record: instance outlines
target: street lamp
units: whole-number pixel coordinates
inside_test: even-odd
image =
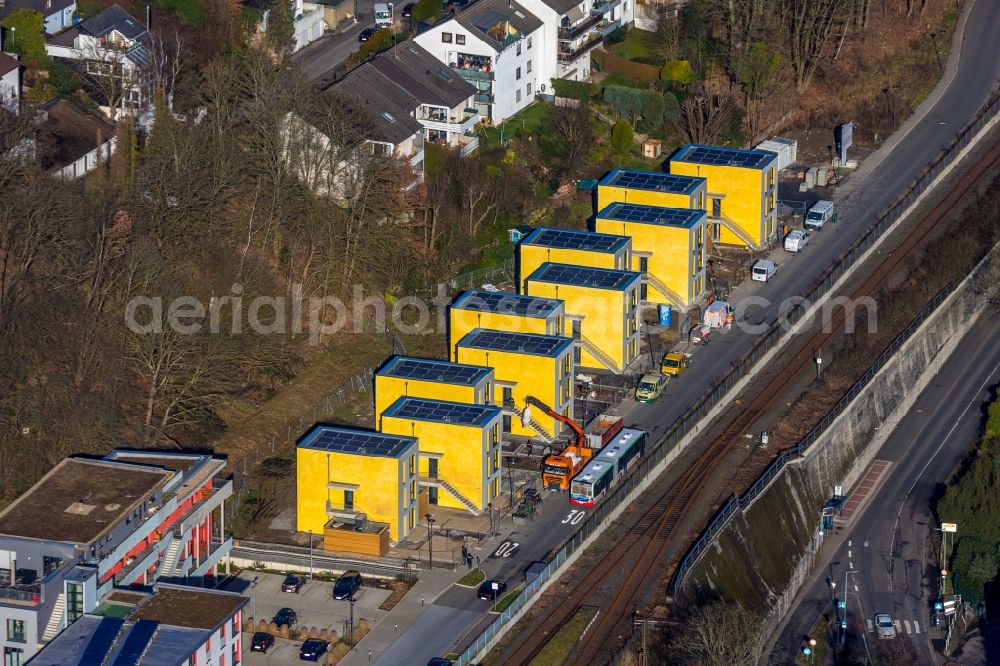
[[[433,524],[436,522],[431,513],[427,513],[425,517],[428,523],[429,539],[428,538],[429,554],[429,570],[433,570]]]
[[[252,606],[253,617],[254,623],[254,632],[259,625],[259,619],[256,614],[255,591],[256,585],[258,581],[259,577],[254,577],[250,584],[251,588]]]
[[[929,34],[931,38],[935,54],[939,69],[943,69],[943,65],[940,53],[936,42],[937,32],[932,30]]]
[[[493,520],[493,511],[492,502],[488,502],[487,506],[489,513],[489,535],[491,539],[494,535],[493,530],[494,525]]]
[[[831,598],[832,602],[836,603],[835,591],[836,585],[836,581],[832,580],[829,581],[831,593]]]
[[[348,643],[353,647],[354,643],[353,638],[353,623],[354,607],[356,600],[354,596],[354,592],[352,591],[349,596],[350,614],[349,636]]]

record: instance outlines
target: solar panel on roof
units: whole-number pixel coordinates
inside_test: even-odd
[[[411,443],[410,439],[378,433],[324,427],[320,427],[302,440],[303,444],[313,448],[324,449],[334,452],[393,457],[397,455]]]
[[[731,166],[747,168],[760,168],[775,158],[775,154],[768,151],[735,149],[710,146],[691,146],[681,154],[679,159],[683,161],[716,166]]]
[[[681,194],[688,193],[696,187],[698,179],[693,177],[655,172],[635,171],[620,171],[608,182],[608,186],[617,186],[632,189],[640,189]]]
[[[486,372],[485,368],[474,366],[458,364],[431,359],[415,359],[405,358],[393,363],[386,374],[393,377],[456,384],[470,384]]]
[[[105,617],[101,620],[83,651],[79,661],[79,666],[101,666],[124,623],[122,618]]]
[[[121,650],[111,666],[136,666],[158,627],[158,622],[147,620],[138,620],[127,636]]]
[[[620,289],[633,280],[636,274],[631,272],[566,264],[548,263],[527,279],[553,283],[607,289]]]
[[[519,316],[544,318],[558,307],[559,300],[501,292],[474,291],[469,293],[467,297],[461,300],[457,307],[463,309],[501,314],[509,314]]]
[[[624,237],[586,231],[552,228],[542,228],[528,239],[530,245],[534,245],[562,249],[578,249],[603,252],[610,252],[616,250],[623,244]]]
[[[515,333],[485,329],[478,329],[471,333],[460,344],[467,346],[493,350],[541,355],[550,355],[567,342],[568,338],[535,334]]]
[[[628,222],[677,226],[687,226],[703,215],[704,211],[696,209],[668,208],[633,204],[615,203],[606,214],[600,215],[604,219],[610,219]]]
[[[405,398],[393,408],[390,415],[395,417],[417,419],[444,423],[467,424],[477,425],[483,423],[496,413],[496,408],[482,405],[473,405],[415,398]]]

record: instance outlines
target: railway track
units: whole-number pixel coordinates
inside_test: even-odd
[[[611,602],[603,605],[602,611],[585,636],[574,659],[574,663],[588,666],[609,661],[615,650],[614,631],[629,615],[638,598],[660,580],[667,546],[675,538],[686,511],[697,500],[731,446],[735,445],[773,405],[801,372],[813,363],[813,350],[821,348],[840,332],[846,316],[844,308],[836,309],[831,325],[816,332],[798,346],[789,363],[772,375],[763,388],[755,393],[729,421],[719,436],[715,437],[674,484],[659,492],[646,511],[630,518],[633,522],[622,539],[566,593],[556,609],[535,625],[506,662],[513,664],[528,664],[549,640],[570,618],[585,598],[593,605],[592,590],[618,568],[628,565],[628,572]],[[875,295],[880,286],[920,248],[942,221],[987,173],[1000,166],[1000,145],[998,141],[971,166],[949,192],[885,258],[852,294],[853,299]]]

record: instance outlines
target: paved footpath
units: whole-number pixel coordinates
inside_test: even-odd
[[[878,485],[880,480],[884,478],[885,473],[892,463],[885,460],[874,460],[864,475],[844,504],[842,515],[838,517],[838,522],[846,523],[850,521],[852,517],[866,502],[873,494]]]

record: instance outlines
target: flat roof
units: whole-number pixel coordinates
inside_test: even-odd
[[[404,396],[399,398],[388,408],[383,412],[383,416],[455,425],[481,427],[502,413],[497,406],[462,403],[410,397]]]
[[[457,363],[443,360],[398,355],[393,357],[377,371],[375,375],[410,380],[415,380],[469,386],[475,386],[492,373],[492,369],[488,367]]]
[[[756,169],[761,169],[769,165],[773,160],[777,159],[777,153],[764,150],[722,147],[698,144],[687,144],[679,149],[670,159],[675,161],[714,166],[725,166]]]
[[[71,543],[92,543],[140,504],[154,494],[175,472],[163,469],[79,458],[66,458],[58,464],[30,489],[0,513],[0,534],[25,538]]]
[[[546,262],[533,272],[526,280],[530,281],[543,282],[556,284],[613,290],[623,290],[636,281],[640,279],[641,274],[637,272]]]
[[[458,346],[503,352],[521,353],[540,356],[555,357],[573,344],[572,338],[561,336],[511,332],[488,329],[477,328],[466,335],[458,342]]]
[[[464,292],[453,303],[452,308],[457,309],[511,315],[532,318],[546,318],[556,311],[562,304],[562,300],[503,292],[496,292],[472,290]]]
[[[678,194],[692,194],[705,182],[704,178],[657,172],[622,169],[614,169],[597,184],[600,185]]]
[[[624,222],[648,224],[686,228],[691,228],[706,216],[706,211],[698,209],[660,207],[616,202],[609,205],[597,214],[597,218]]]
[[[154,593],[134,608],[128,619],[133,620],[146,620],[174,626],[198,629],[214,630],[228,620],[250,600],[246,597],[238,593],[189,587],[159,585],[154,589]]]
[[[179,454],[175,455],[161,452],[146,454],[140,451],[121,451],[112,451],[105,459],[110,461],[157,466],[184,472],[208,456],[201,454]]]
[[[522,244],[557,249],[568,249],[607,253],[615,253],[628,246],[631,237],[596,232],[550,227],[539,227],[522,240]]]
[[[306,433],[298,442],[299,447],[342,453],[379,457],[396,458],[411,447],[416,445],[417,440],[412,437],[385,434],[367,430],[322,424],[317,424]]]

